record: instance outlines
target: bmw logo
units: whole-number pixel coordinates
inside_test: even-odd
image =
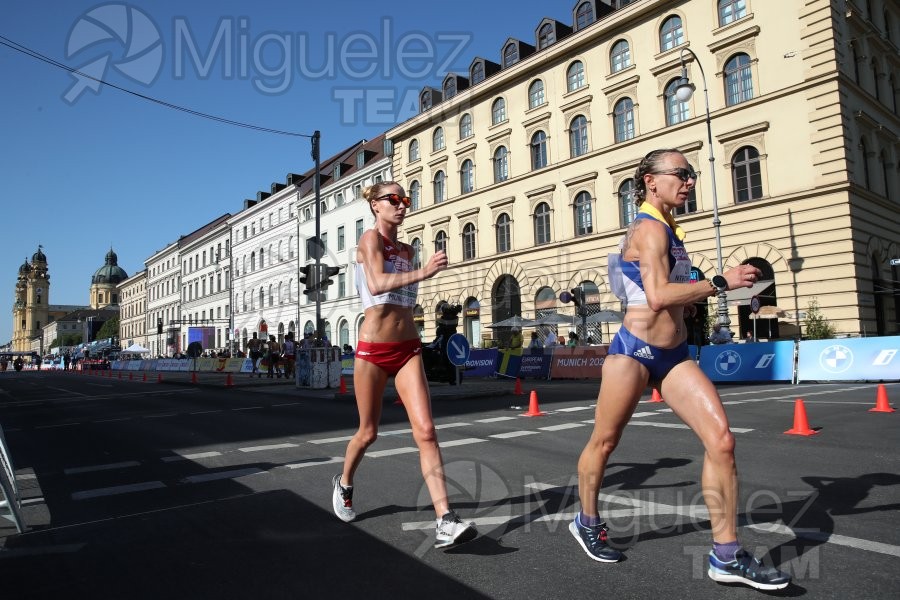
[[[836,344],[827,347],[819,354],[819,365],[826,371],[833,373],[840,373],[845,371],[850,368],[853,362],[853,353],[847,346]]]
[[[731,350],[727,350],[720,353],[716,358],[714,362],[715,369],[720,375],[727,376],[733,375],[740,369],[741,363],[741,356],[736,352]]]

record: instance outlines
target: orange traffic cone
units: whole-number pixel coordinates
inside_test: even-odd
[[[229,372],[230,373],[226,373],[225,387],[233,387],[233,382],[231,373]]]
[[[513,394],[516,395],[523,395],[524,393],[522,389],[521,382],[520,378],[516,378],[515,386]]]
[[[197,376],[196,372],[192,371],[191,374],[191,382],[192,384],[196,384],[197,382]]]
[[[348,393],[347,392],[347,388],[346,383],[343,377],[341,375],[340,380],[339,393],[344,394]]]
[[[659,403],[663,402],[663,398],[661,396],[659,392],[656,388],[653,388],[650,402],[655,403]]]
[[[538,400],[537,392],[533,389],[530,393],[530,400],[528,412],[522,414],[522,416],[526,416],[530,417],[547,415],[545,412],[540,411]]]
[[[890,405],[888,400],[886,388],[883,384],[880,384],[877,389],[876,403],[876,407],[868,410],[871,412],[885,412],[890,413],[896,411]]]
[[[798,398],[795,402],[794,419],[794,423],[793,428],[783,433],[786,434],[808,436],[814,435],[820,432],[810,429],[803,400]]]

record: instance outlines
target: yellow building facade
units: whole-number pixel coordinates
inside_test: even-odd
[[[813,300],[841,335],[897,334],[900,302],[900,268],[889,263],[900,256],[900,115],[900,13],[897,4],[885,1],[645,0],[608,4],[598,0],[576,1],[570,25],[546,19],[532,32],[512,32],[495,57],[474,57],[469,72],[454,74],[421,92],[419,114],[386,132],[393,145],[393,174],[414,200],[401,232],[423,261],[440,246],[448,250],[450,268],[419,286],[420,313],[429,325],[442,302],[464,306],[464,331],[475,346],[493,335],[487,325],[517,314],[529,318],[554,312],[571,315],[574,307],[559,300],[560,292],[581,287],[592,311],[622,308],[610,290],[606,264],[634,215],[631,179],[641,158],[655,148],[679,148],[699,173],[695,196],[678,219],[688,234],[686,242],[698,279],[711,278],[719,268],[713,207],[717,207],[723,269],[749,262],[761,268],[771,287],[755,290],[764,304],[785,310],[783,318],[757,321],[759,338],[794,337],[803,326],[803,315]],[[730,294],[729,313],[736,338],[752,327],[748,293]],[[683,74],[697,89],[685,102],[674,93]],[[692,342],[701,343],[707,324],[703,319],[692,325]],[[587,333],[608,342],[609,331],[592,328]],[[707,118],[704,87],[708,90],[709,122]]]

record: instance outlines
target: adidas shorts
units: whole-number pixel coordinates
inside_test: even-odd
[[[628,356],[638,361],[648,369],[651,380],[662,380],[675,365],[689,358],[688,346],[686,341],[674,348],[668,349],[659,348],[650,345],[635,336],[623,326],[619,330],[608,349],[608,355],[623,355]]]

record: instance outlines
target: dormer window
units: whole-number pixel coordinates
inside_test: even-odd
[[[356,165],[357,169],[362,169],[365,164],[365,150],[361,150],[357,152],[356,161]]]
[[[341,171],[341,167],[340,163],[338,163],[333,166],[333,173],[332,178],[335,182],[336,181],[340,178]]]

